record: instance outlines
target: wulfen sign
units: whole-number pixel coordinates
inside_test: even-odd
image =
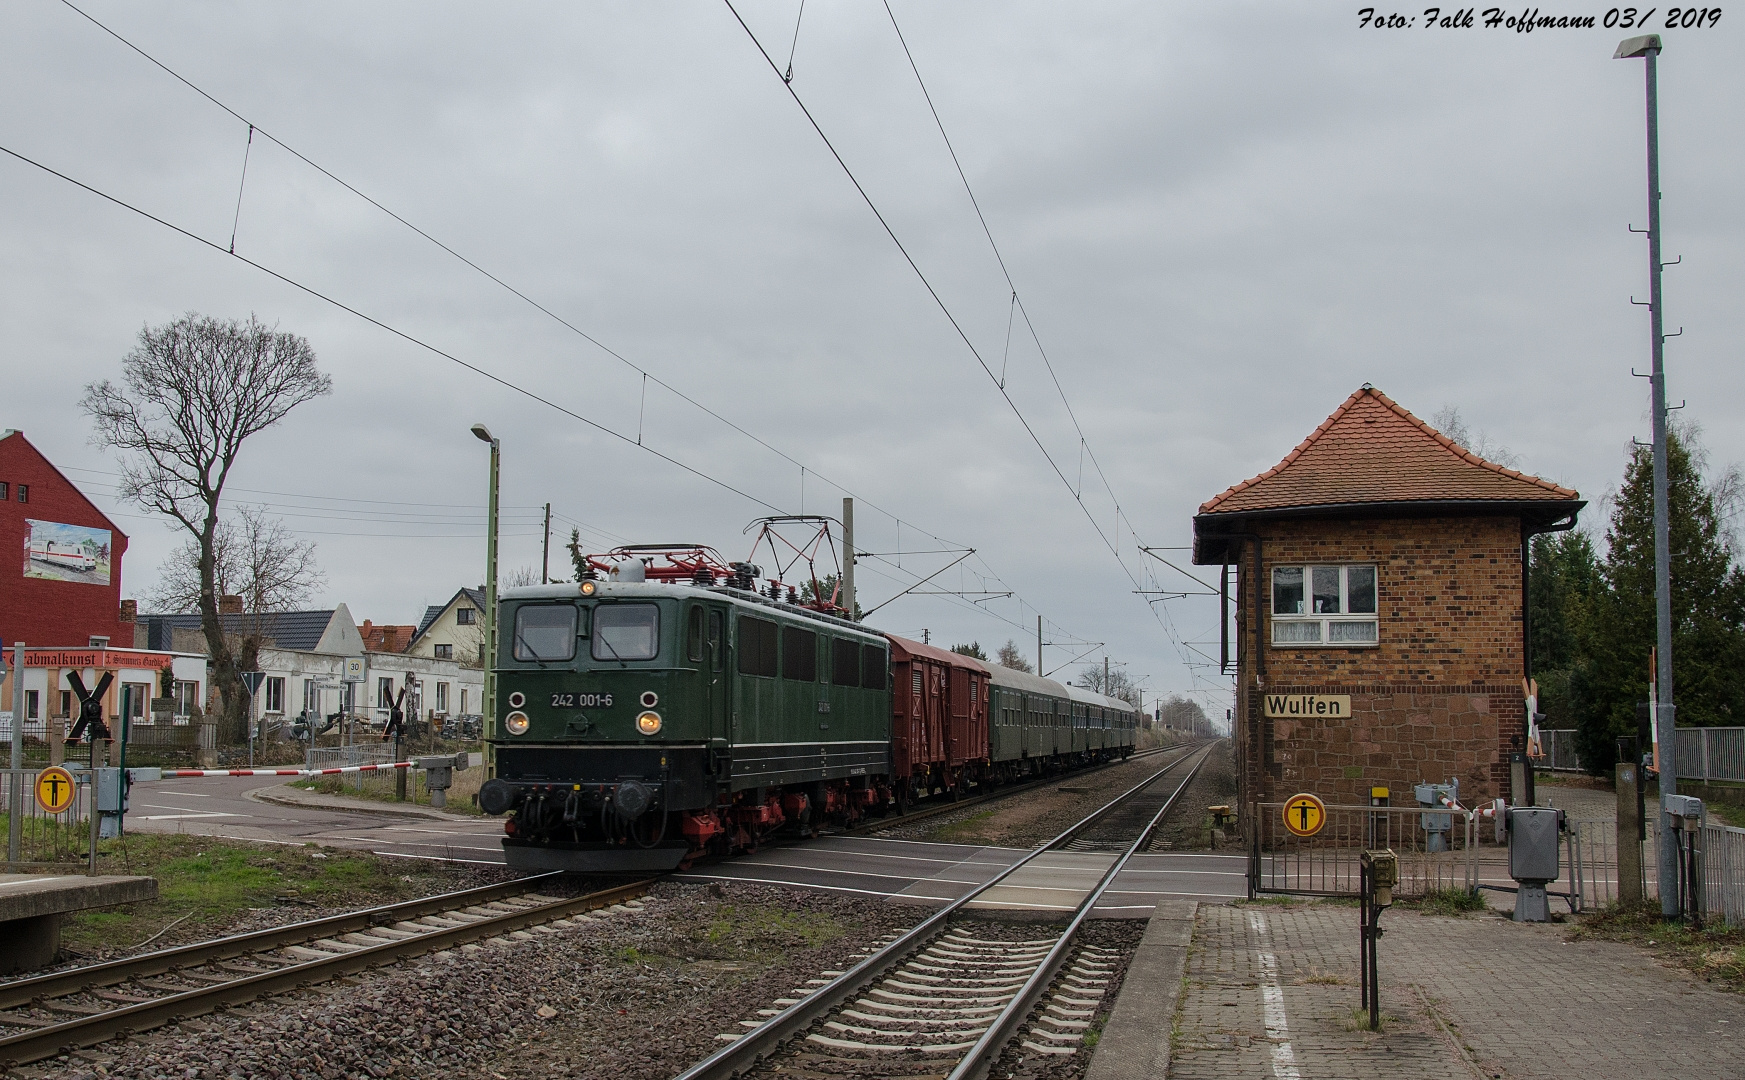
[[[1345,719],[1351,716],[1351,695],[1296,694],[1269,694],[1264,695],[1265,716],[1280,718],[1330,718]]]

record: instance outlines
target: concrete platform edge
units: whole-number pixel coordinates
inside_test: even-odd
[[[1139,946],[1129,964],[1124,981],[1088,1067],[1085,1080],[1156,1080],[1166,1075],[1170,1064],[1172,1030],[1199,904],[1195,901],[1159,901]]]

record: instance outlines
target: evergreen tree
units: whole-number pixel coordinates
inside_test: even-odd
[[[1671,597],[1673,624],[1673,688],[1679,726],[1737,725],[1745,722],[1745,697],[1738,675],[1745,662],[1745,574],[1737,564],[1716,500],[1727,493],[1704,483],[1704,453],[1693,429],[1670,429],[1667,445]],[[1603,772],[1615,759],[1615,737],[1636,733],[1636,703],[1648,700],[1649,656],[1656,639],[1651,449],[1635,446],[1606,533],[1608,552],[1600,569],[1604,586],[1589,609],[1586,656],[1572,666],[1572,698],[1575,702],[1579,749],[1588,768]]]
[[[1540,688],[1540,709],[1545,715],[1545,728],[1576,728],[1577,706],[1574,698],[1585,677],[1583,666],[1588,655],[1592,605],[1604,586],[1591,535],[1578,529],[1568,532],[1535,536],[1531,542],[1529,578],[1530,643],[1533,672]]]
[[[960,644],[952,646],[951,651],[986,663],[989,659],[977,641],[973,641],[968,644]]]

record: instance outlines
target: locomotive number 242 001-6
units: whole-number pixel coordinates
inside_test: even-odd
[[[613,701],[612,694],[590,694],[556,693],[551,695],[550,708],[561,708],[611,707]]]

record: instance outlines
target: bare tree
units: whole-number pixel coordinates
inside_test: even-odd
[[[1445,405],[1432,416],[1431,426],[1454,442],[1481,458],[1507,468],[1518,468],[1521,462],[1519,457],[1503,445],[1491,441],[1485,432],[1472,433],[1455,405]]]
[[[1213,734],[1211,722],[1198,702],[1178,694],[1172,694],[1162,702],[1160,709],[1163,723],[1172,729],[1202,735]]]
[[[506,588],[522,587],[541,584],[539,571],[530,565],[525,565],[511,571],[500,580],[501,587]]]
[[[1136,709],[1142,708],[1142,694],[1137,682],[1120,666],[1109,667],[1106,677],[1104,665],[1086,665],[1080,672],[1079,685],[1088,690],[1128,702]]]
[[[253,614],[291,610],[303,605],[314,591],[325,584],[325,576],[315,563],[315,543],[296,539],[280,521],[268,518],[261,509],[243,503],[233,515],[221,520],[214,534],[214,586],[219,596],[241,596],[245,612]],[[191,537],[161,565],[159,583],[144,596],[150,609],[174,613],[198,613],[201,586],[199,542]]]
[[[252,314],[246,323],[190,313],[160,328],[143,327],[137,345],[123,358],[121,388],[106,380],[87,386],[80,404],[95,422],[95,443],[119,451],[122,467],[121,496],[180,524],[197,544],[199,585],[198,606],[228,734],[234,739],[243,731],[246,694],[238,674],[243,669],[219,618],[216,550],[223,490],[246,439],[282,420],[296,405],[331,392],[331,379],[316,368],[316,359],[305,338],[262,325]]]
[[[999,665],[1012,670],[1028,673],[1033,671],[1032,665],[1025,659],[1014,639],[1009,639],[1007,643],[999,647],[996,653],[996,661]]]

